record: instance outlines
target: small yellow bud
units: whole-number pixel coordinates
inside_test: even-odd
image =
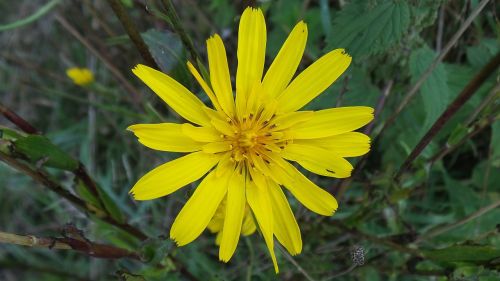
[[[67,76],[77,85],[82,86],[86,86],[90,84],[94,81],[94,76],[91,70],[87,68],[83,68],[73,67],[66,70],[66,72]]]

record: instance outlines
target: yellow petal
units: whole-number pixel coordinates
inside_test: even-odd
[[[213,233],[221,233],[221,231],[223,227],[224,220],[226,208],[226,200],[227,196],[226,196],[220,203],[214,215],[207,226],[208,229]],[[226,192],[227,190],[227,182],[226,184]],[[227,180],[230,177],[226,177]],[[227,195],[227,191],[226,194]]]
[[[299,74],[279,96],[278,101],[280,105],[278,112],[289,112],[298,110],[304,106],[324,91],[347,69],[351,61],[351,57],[345,53],[344,49],[336,49],[323,56]]]
[[[163,151],[178,152],[192,152],[201,150],[203,143],[197,142],[185,135],[182,131],[182,124],[166,123],[161,123],[159,124],[136,124],[128,127],[127,130],[131,130],[142,144],[150,148]]]
[[[232,149],[232,142],[228,141],[223,141],[219,142],[213,142],[203,145],[202,150],[207,153],[218,153],[228,151]]]
[[[291,127],[302,122],[309,120],[313,117],[315,112],[311,111],[299,111],[295,112],[291,112],[276,116],[272,121],[275,127],[273,129],[274,131],[286,129]]]
[[[234,117],[234,101],[226,53],[224,45],[219,35],[216,34],[207,40],[207,47],[209,64],[210,74],[210,80],[219,104],[224,112],[230,117]]]
[[[266,42],[266,26],[264,17],[261,10],[248,7],[244,10],[240,20],[238,36],[238,47],[237,52],[238,64],[236,78],[236,91],[237,95],[243,94],[242,95],[247,96],[250,92],[251,88],[256,81],[260,82],[262,77],[265,58]]]
[[[206,125],[210,124],[210,120],[201,109],[204,105],[196,96],[175,80],[167,75],[161,72],[147,66],[139,64],[131,71],[137,76],[153,91],[168,104],[171,108],[188,121],[201,125]]]
[[[254,181],[247,180],[246,192],[247,200],[251,208],[256,219],[269,251],[273,262],[274,268],[276,273],[280,272],[279,271],[276,258],[274,251],[273,230],[273,209],[271,204],[270,197],[267,185],[256,185]]]
[[[192,63],[188,61],[187,66],[189,70],[195,78],[207,95],[211,101],[214,107],[218,110],[222,110],[219,104],[215,95],[212,90],[205,81],[197,70]]]
[[[353,169],[353,166],[345,159],[328,150],[314,146],[294,143],[286,146],[281,152],[282,157],[289,160],[295,161],[308,170],[319,175],[320,175],[338,178],[345,178],[350,176]]]
[[[221,134],[216,130],[212,127],[197,127],[187,123],[182,125],[181,130],[182,128],[182,133],[184,134],[191,139],[198,142],[215,142],[223,140],[223,138]]]
[[[253,217],[251,213],[250,207],[247,205],[245,209],[245,213],[242,227],[241,234],[241,235],[246,236],[250,235],[254,233],[256,229],[256,226]]]
[[[370,137],[364,134],[357,132],[349,132],[342,134],[323,138],[309,139],[300,139],[294,140],[294,144],[301,144],[315,146],[323,148],[328,150],[339,156],[344,157],[354,157],[363,155],[370,151]]]
[[[224,262],[229,261],[236,249],[239,240],[246,203],[245,192],[245,175],[240,173],[237,168],[233,173],[229,181],[228,186],[225,217],[220,246],[219,251],[219,259]]]
[[[219,177],[227,174],[231,175],[236,167],[236,163],[235,161],[231,159],[231,152],[227,152],[221,156],[220,160],[216,168],[216,175]]]
[[[219,156],[202,152],[194,152],[161,165],[151,171],[142,177],[134,186],[130,192],[136,200],[148,200],[153,199],[167,195],[192,182],[197,180],[207,173],[217,162],[219,160]]]
[[[173,224],[170,231],[170,238],[176,242],[179,247],[185,245],[196,239],[203,231],[207,226],[214,215],[227,190],[228,177],[216,177],[214,172],[212,172],[206,176],[196,189],[191,197],[180,211]]]
[[[295,139],[308,139],[319,138],[342,134],[356,130],[373,120],[373,108],[361,106],[354,106],[352,107],[343,107],[327,109],[314,112],[314,116],[308,120],[300,123],[290,128],[290,136]]]
[[[306,24],[301,20],[293,29],[280,50],[278,54],[269,68],[263,80],[262,84],[264,93],[272,97],[276,97],[287,87],[294,75],[301,60],[306,44],[308,32]]]
[[[274,164],[269,167],[277,179],[278,177],[280,181],[279,183],[285,186],[304,206],[312,211],[321,215],[330,216],[334,213],[338,206],[336,199],[330,194],[316,185],[301,173],[292,165],[281,158],[280,163],[271,163]]]
[[[272,207],[273,205],[274,233],[279,242],[285,247],[290,254],[295,255],[300,253],[302,249],[302,242],[300,230],[286,197],[280,186],[273,182],[269,182],[269,191]]]

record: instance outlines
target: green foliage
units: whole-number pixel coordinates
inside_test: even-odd
[[[162,32],[152,29],[142,34],[142,36],[150,51],[154,59],[162,71],[167,73],[171,71],[177,64],[184,64],[184,58],[182,50],[182,44],[178,36],[170,32],[166,31]]]
[[[441,262],[465,262],[478,263],[491,261],[495,259],[500,258],[500,249],[488,246],[470,246],[465,245],[461,246],[453,246],[442,249],[434,250],[424,250],[423,252],[425,257]]]
[[[405,1],[381,1],[377,4],[376,1],[361,1],[357,0],[347,4],[346,7],[335,16],[334,23],[328,36],[328,48],[346,48],[347,52],[356,57],[367,55],[376,54],[397,43],[408,29],[410,22],[410,5]]]
[[[421,136],[428,130],[441,114],[450,102],[451,99],[447,82],[447,74],[443,64],[438,64],[423,83],[421,87],[419,96],[422,100],[422,105],[425,111],[425,118],[419,136]],[[410,57],[409,65],[410,69],[410,74],[414,83],[422,76],[429,67],[436,56],[435,52],[430,49],[426,46],[413,51]]]
[[[75,170],[78,166],[78,162],[56,146],[46,137],[38,135],[27,135],[29,136],[18,138],[14,143],[15,151],[25,156],[33,163],[39,165],[43,165],[60,169],[71,171]]]
[[[377,137],[384,124],[480,1],[386,0],[303,1],[297,0],[253,1],[264,10],[267,24],[266,70],[296,23],[303,19],[307,23],[309,35],[303,60],[298,67],[298,73],[333,48],[345,48],[354,60],[345,74],[303,110],[317,110],[339,106],[368,106],[380,109],[371,127],[372,149],[364,161],[359,157],[347,159],[356,167],[353,177],[346,181],[307,174],[308,178],[338,197],[339,208],[333,217],[321,217],[308,211],[289,192],[285,191],[302,233],[303,251],[291,261],[282,250],[276,250],[281,273],[276,277],[262,237],[258,234],[241,238],[234,256],[228,264],[219,263],[215,235],[207,231],[187,246],[178,247],[168,237],[172,222],[192,193],[197,182],[166,197],[151,201],[134,201],[128,193],[136,180],[153,168],[180,155],[151,150],[140,145],[126,127],[136,123],[185,122],[129,71],[134,65],[144,62],[106,1],[60,1],[56,8],[30,18],[55,1],[0,1],[2,23],[16,23],[14,27],[0,33],[0,102],[34,125],[44,135],[30,135],[22,132],[6,119],[0,116],[0,157],[12,157],[34,171],[46,174],[67,192],[81,199],[94,215],[83,212],[16,168],[0,161],[0,231],[44,237],[64,237],[63,226],[71,222],[90,240],[136,252],[141,259],[95,259],[74,251],[34,248],[2,244],[0,252],[0,280],[128,280],[305,280],[304,271],[314,280],[499,281],[500,239],[498,233],[499,207],[477,214],[500,199],[500,130],[498,96],[489,96],[498,82],[498,72],[492,75],[445,126],[398,181],[394,174],[424,134],[451,102],[498,52],[498,20],[491,1],[424,82],[414,98],[390,126]],[[182,24],[201,58],[194,62],[205,80],[209,81],[205,40],[214,33],[220,34],[225,44],[233,80],[237,65],[238,20],[246,4],[240,1],[218,0],[208,1],[172,1]],[[208,99],[186,68],[187,51],[167,21],[162,1],[139,1],[121,0],[161,70],[177,80],[208,104]],[[72,66],[90,67],[97,81],[89,88],[77,87],[65,75],[65,70]],[[81,161],[95,182],[97,194],[73,174]],[[111,224],[110,220],[131,225],[149,237],[144,241]],[[351,248],[363,247],[365,264],[352,269]],[[85,41],[81,41],[54,17],[55,12],[72,26]],[[28,25],[19,26],[19,19],[31,19]],[[483,108],[478,108],[488,97],[492,97]],[[435,157],[451,148],[443,158]]]

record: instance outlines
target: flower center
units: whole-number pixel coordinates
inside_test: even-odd
[[[241,121],[236,121],[232,126],[234,129],[235,135],[229,138],[231,142],[232,152],[232,158],[236,161],[249,161],[252,155],[250,154],[258,154],[262,149],[266,149],[266,145],[272,141],[269,137],[270,135],[267,129],[263,125],[258,123],[251,115],[249,118]]]

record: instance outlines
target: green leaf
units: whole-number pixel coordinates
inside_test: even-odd
[[[78,195],[88,203],[89,203],[98,208],[102,208],[101,203],[100,205],[99,201],[90,191],[83,183],[82,181],[78,180],[76,184],[75,190]]]
[[[183,51],[182,43],[179,37],[175,34],[168,31],[160,31],[151,29],[146,32],[141,34],[153,57],[155,61],[163,72],[167,73],[171,71],[178,63],[182,63],[184,62],[182,49]]]
[[[143,276],[137,275],[122,271],[118,271],[120,272],[117,272],[120,278],[120,280],[127,281],[146,281],[146,280]]]
[[[432,125],[446,108],[450,100],[450,95],[447,83],[447,74],[445,69],[442,64],[438,64],[422,85],[419,92],[421,100],[423,101],[423,106],[425,109],[426,116],[421,128],[421,134],[424,134]],[[410,72],[412,80],[414,81],[418,80],[431,64],[436,55],[429,47],[425,46],[413,52],[410,57]]]
[[[14,144],[15,151],[24,155],[31,161],[36,164],[39,161],[43,161],[43,165],[50,167],[71,171],[75,170],[78,166],[78,162],[56,146],[46,137],[38,135],[29,135],[29,136],[21,138],[15,141]]]
[[[425,257],[436,261],[445,262],[476,262],[480,263],[489,261],[500,257],[500,249],[489,246],[481,246],[462,245],[458,246],[451,246],[443,249],[433,250],[424,250],[422,251]]]
[[[447,144],[451,146],[455,145],[464,137],[468,134],[469,130],[469,129],[462,124],[457,124],[455,128],[452,132],[448,138],[447,143]]]
[[[23,132],[18,131],[8,128],[0,126],[0,139],[11,141],[14,141],[25,136],[27,134],[21,133]]]
[[[466,48],[467,59],[470,64],[475,68],[479,69],[488,63],[491,58],[497,53],[499,48],[497,39],[492,38],[485,38],[477,45]]]
[[[117,205],[111,198],[107,192],[100,186],[96,184],[100,199],[104,205],[104,207],[109,214],[116,220],[121,223],[125,222],[124,221],[124,217],[120,209]]]
[[[327,35],[328,49],[339,48],[346,48],[348,53],[355,57],[365,55],[375,54],[385,49],[390,47],[401,39],[402,35],[407,31],[410,23],[410,9],[406,1],[384,1],[379,4],[374,5],[368,1],[357,0],[347,4],[344,9],[339,12],[335,18],[331,33]]]

